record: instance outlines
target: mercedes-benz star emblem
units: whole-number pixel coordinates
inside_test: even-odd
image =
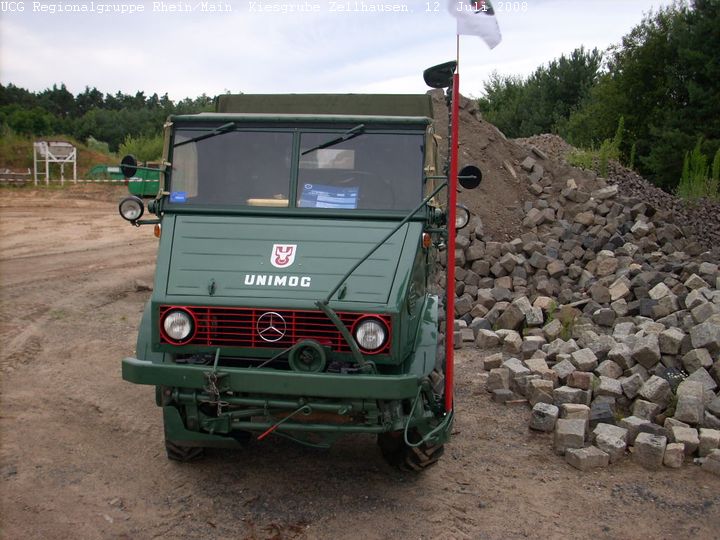
[[[286,321],[278,312],[266,312],[257,319],[256,326],[257,332],[261,339],[267,342],[276,342],[282,339],[286,333]]]

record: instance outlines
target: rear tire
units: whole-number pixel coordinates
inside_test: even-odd
[[[397,467],[401,470],[411,472],[421,472],[435,464],[444,453],[444,444],[432,445],[424,443],[416,447],[409,446],[405,443],[402,431],[398,432],[384,433],[378,435],[377,443],[386,462],[393,466]],[[418,433],[413,431],[408,434],[411,441],[421,439]]]
[[[204,448],[200,447],[195,447],[183,446],[166,439],[165,444],[167,456],[169,460],[181,462],[185,463],[195,461],[201,459],[204,455]]]

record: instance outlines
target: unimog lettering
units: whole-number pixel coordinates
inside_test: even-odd
[[[242,447],[237,443],[251,438],[269,445],[277,435],[314,447],[328,447],[343,434],[375,435],[384,459],[407,470],[420,471],[437,462],[452,431],[453,413],[445,372],[444,324],[439,324],[443,273],[438,262],[448,237],[448,222],[458,222],[447,209],[447,178],[441,174],[430,95],[222,95],[216,100],[217,112],[172,116],[167,121],[159,190],[146,209],[157,217],[143,220],[144,202],[137,196],[125,198],[118,207],[122,216],[135,225],[154,224],[160,236],[153,292],[141,319],[135,357],[122,361],[124,380],[156,386],[156,402],[162,409],[167,457],[184,462],[200,457],[204,447]],[[128,179],[142,169],[132,156],[125,156],[120,167]],[[443,83],[449,70],[444,68],[433,75],[432,83]],[[313,276],[282,273],[295,265]]]
[[[244,284],[248,286],[288,287],[311,287],[311,277],[307,276],[268,275],[262,274],[246,274],[244,280]]]

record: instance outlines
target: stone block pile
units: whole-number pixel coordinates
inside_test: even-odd
[[[532,408],[530,429],[553,434],[555,450],[580,470],[609,465],[631,452],[633,459],[646,468],[677,467],[696,457],[710,473],[720,471],[720,252],[705,250],[665,213],[644,202],[621,197],[615,184],[585,189],[569,178],[560,185],[543,177],[543,168],[533,156],[521,163],[531,192],[538,197],[525,207],[524,234],[508,242],[496,242],[484,237],[480,222],[459,232],[454,261],[456,268],[456,347],[473,346],[487,352],[483,364],[488,373],[486,388],[498,402],[525,398]]]

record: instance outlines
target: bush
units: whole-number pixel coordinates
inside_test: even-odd
[[[119,148],[119,154],[122,156],[129,154],[133,155],[140,161],[155,161],[161,159],[163,150],[163,138],[162,134],[147,136],[140,136],[134,137],[130,135],[126,136]]]
[[[624,117],[620,115],[614,137],[603,140],[598,151],[593,148],[589,150],[576,150],[570,153],[567,159],[568,163],[574,166],[590,170],[595,170],[601,177],[607,177],[608,171],[608,165],[610,160],[620,161],[620,146],[622,142],[624,130]]]
[[[568,163],[573,166],[589,170],[593,170],[593,161],[594,153],[593,151],[589,151],[577,149],[578,150],[574,150],[568,154],[567,159]]]
[[[108,143],[101,141],[99,141],[90,135],[86,140],[86,146],[91,150],[97,152],[106,154],[110,154],[110,151]]]
[[[677,190],[677,195],[685,199],[694,200],[701,198],[712,198],[714,199],[718,197],[718,180],[720,176],[720,149],[717,151],[713,160],[712,169],[707,164],[707,156],[701,151],[702,139],[698,139],[696,144],[692,151],[686,152],[683,163],[682,174]]]

